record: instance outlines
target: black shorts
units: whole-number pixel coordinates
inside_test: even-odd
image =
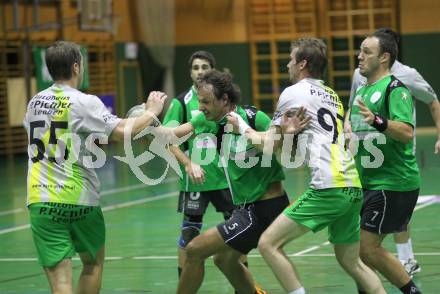
[[[253,203],[245,205],[243,208],[238,208],[234,210],[230,219],[218,225],[217,228],[225,242],[227,244],[234,249],[244,254],[257,247],[259,239],[262,234],[265,230],[282,211],[288,206],[289,202],[287,195],[285,194],[282,196],[266,200],[257,201]]]
[[[418,198],[419,193],[419,189],[411,191],[402,192],[385,190],[364,190],[364,200],[361,212],[361,229],[378,234],[387,234],[405,231],[410,220]]]
[[[217,212],[230,212],[234,210],[235,206],[233,203],[231,194],[229,189],[222,189],[218,190],[199,192],[187,192],[181,191],[179,197],[178,208],[177,212],[182,212],[186,215],[193,216],[202,216],[204,215],[209,204],[210,201],[216,209]]]

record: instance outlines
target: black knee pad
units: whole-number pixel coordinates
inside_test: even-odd
[[[181,231],[181,235],[179,239],[179,247],[184,248],[185,248],[188,243],[193,239],[199,235],[202,227],[202,220],[203,216],[191,216],[185,215],[184,219],[182,223]]]

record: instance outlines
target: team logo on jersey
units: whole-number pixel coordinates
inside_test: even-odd
[[[373,94],[370,98],[370,102],[372,103],[376,103],[381,97],[382,96],[381,92],[378,91],[374,93]]]
[[[405,100],[408,98],[407,93],[406,92],[402,92],[402,99]]]

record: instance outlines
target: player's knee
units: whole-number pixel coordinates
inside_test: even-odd
[[[361,245],[360,248],[360,257],[362,261],[368,264],[370,264],[372,259],[374,258],[375,252],[374,254],[375,249],[374,247],[363,245]]]
[[[202,227],[201,216],[185,216],[184,221],[183,219],[181,233],[179,240],[179,247],[182,248],[186,248],[189,243],[196,237],[200,234],[200,231]]]
[[[271,243],[269,239],[264,236],[264,233],[260,238],[258,244],[258,248],[259,252],[263,255],[267,254],[272,250],[274,250],[274,248]]]
[[[198,244],[197,240],[193,241],[192,241],[187,244],[185,249],[186,255],[186,262],[195,263],[202,262],[204,259],[203,255],[202,257],[202,252],[201,250],[202,248],[203,247]]]
[[[240,262],[240,259],[228,254],[216,254],[214,255],[213,256],[213,261],[217,268],[218,267],[220,269],[225,269],[238,266]]]
[[[103,269],[103,265],[101,264],[96,263],[94,264],[84,264],[83,266],[82,275],[88,275],[92,276],[92,275],[96,277],[100,277],[102,274]]]
[[[213,261],[216,267],[220,268],[220,269],[224,267],[225,265],[225,259],[220,256],[221,255],[215,254],[213,257]]]

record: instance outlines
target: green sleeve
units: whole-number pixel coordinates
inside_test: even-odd
[[[191,118],[190,122],[195,130],[196,130],[196,134],[198,129],[199,130],[202,129],[205,124],[206,120],[205,118],[205,114],[203,113],[199,113],[199,114],[192,118]]]
[[[398,121],[407,123],[414,126],[414,122],[413,111],[414,111],[413,104],[413,99],[410,93],[406,88],[402,87],[398,87],[391,92],[389,98],[389,107],[390,119],[394,121]]]
[[[264,131],[268,130],[271,124],[271,120],[269,116],[265,113],[261,111],[257,111],[255,121],[255,125],[256,131]]]
[[[174,97],[171,102],[165,116],[163,120],[163,125],[167,125],[172,121],[177,121],[180,125],[183,121],[183,115],[184,111],[183,110],[182,103],[176,99]]]

